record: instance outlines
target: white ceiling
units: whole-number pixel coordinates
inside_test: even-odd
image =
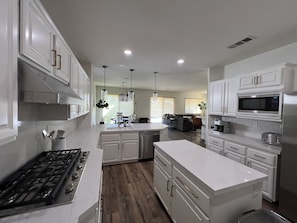
[[[133,77],[133,88],[154,89],[154,71],[160,72],[157,76],[157,90],[171,90],[186,91],[197,90],[206,91],[207,81],[207,68],[227,64],[297,41],[297,0],[291,0],[156,0],[41,0],[55,23],[77,57],[82,60],[90,62],[96,66],[94,79],[99,83],[103,83],[103,74],[102,65],[110,66],[106,71],[106,86],[114,86],[121,87],[124,80],[128,77],[128,87],[130,87],[130,68],[134,68]],[[232,50],[226,47],[250,35],[258,37],[252,41]],[[133,51],[133,55],[128,57],[122,53],[127,47]],[[182,65],[177,65],[176,60],[182,57],[186,62]]]

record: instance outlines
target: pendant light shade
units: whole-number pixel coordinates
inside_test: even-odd
[[[124,78],[127,80],[124,82],[123,81],[123,86],[126,85],[126,89],[124,89],[124,92],[119,95],[119,100],[122,102],[132,102],[134,101],[134,97],[135,95],[133,90],[132,89],[132,74],[134,70],[135,69],[130,69],[131,74],[130,75],[130,88],[129,92],[127,86],[128,78]]]
[[[130,69],[131,74],[130,77],[130,91],[128,91],[128,101],[133,101],[134,99],[134,91],[132,89],[132,73],[134,70],[135,69]]]
[[[154,72],[155,76],[155,89],[152,96],[153,97],[153,101],[156,102],[158,97],[158,94],[156,88],[157,80],[157,76],[158,72]]]
[[[108,94],[107,88],[106,90],[105,86],[105,82],[106,74],[106,70],[107,66],[105,65],[102,66],[104,70],[104,86],[102,90],[101,91],[101,98],[104,102],[106,98]]]

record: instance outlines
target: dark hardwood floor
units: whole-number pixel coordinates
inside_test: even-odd
[[[103,167],[103,187],[102,191],[103,197],[103,223],[167,223],[171,222],[170,218],[167,214],[160,201],[154,192],[153,187],[153,161],[147,161],[109,166]],[[192,132],[181,132],[171,129],[168,136],[172,139],[186,139],[200,145],[200,131]],[[263,199],[263,208],[270,209],[277,211],[278,209],[277,205],[268,202]]]
[[[149,161],[126,164],[116,165],[103,167],[103,223],[154,223],[152,222],[161,223],[169,223],[171,221],[158,198],[153,190],[153,160]]]

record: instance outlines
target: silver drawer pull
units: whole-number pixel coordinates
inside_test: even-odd
[[[239,150],[240,149],[232,146],[230,146],[230,148],[235,150]]]
[[[166,163],[164,163],[157,155],[156,158],[163,166],[167,167]]]
[[[255,157],[263,159],[265,159],[267,158],[256,154],[254,154]]]
[[[198,196],[193,192],[192,191],[179,177],[176,177],[176,178],[184,187],[184,188],[194,196],[194,198],[198,199],[200,197]]]
[[[167,181],[167,191],[169,191],[169,185],[170,181],[168,179]]]

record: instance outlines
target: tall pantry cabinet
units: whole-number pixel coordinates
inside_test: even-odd
[[[17,49],[18,51],[17,42],[18,44],[17,36],[18,32],[17,27],[17,18],[18,0],[0,0],[0,67],[0,135],[0,145],[7,143],[16,139],[17,133]]]

